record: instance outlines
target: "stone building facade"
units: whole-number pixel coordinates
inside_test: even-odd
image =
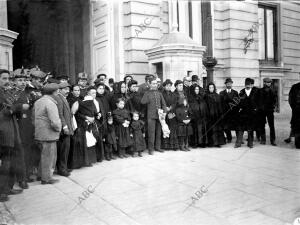
[[[134,75],[138,81],[142,82],[145,74],[155,73],[163,79],[169,78],[176,79],[197,74],[202,78],[204,84],[212,79],[216,84],[219,91],[223,87],[225,78],[230,77],[234,80],[234,88],[239,90],[243,87],[245,77],[253,77],[256,86],[261,86],[263,77],[270,77],[273,81],[274,88],[277,92],[279,100],[286,100],[291,85],[299,81],[300,63],[300,4],[296,1],[237,1],[157,0],[125,0],[121,1],[87,0],[81,0],[75,1],[65,0],[55,2],[43,9],[45,14],[51,8],[55,19],[63,16],[68,18],[62,21],[57,20],[52,26],[52,33],[56,38],[49,40],[43,36],[44,31],[36,39],[48,40],[48,46],[47,51],[54,51],[49,60],[41,54],[35,54],[32,48],[31,64],[39,64],[47,70],[55,69],[70,76],[72,81],[76,81],[76,74],[83,70],[89,73],[91,80],[95,79],[96,74],[104,73],[118,81],[128,74]],[[15,61],[13,60],[20,51],[14,50],[14,58],[12,58],[12,43],[17,44],[22,47],[18,41],[24,35],[24,31],[14,27],[13,18],[17,21],[15,10],[18,6],[9,1],[0,1],[0,65],[10,69],[18,67],[25,62],[24,57]],[[38,12],[33,10],[35,4],[42,4],[36,8],[50,4],[45,1],[27,0],[28,4],[26,9],[32,18]],[[217,61],[213,74],[207,74],[202,62],[213,56]],[[42,29],[37,26],[42,23],[47,25],[49,20],[41,18],[41,22],[31,29]],[[41,48],[40,52],[45,52],[45,48]],[[42,58],[43,62],[35,62]],[[62,7],[64,12],[58,12]],[[46,45],[40,42],[39,46]]]

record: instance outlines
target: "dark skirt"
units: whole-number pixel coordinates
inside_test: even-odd
[[[146,145],[145,138],[143,136],[142,130],[135,130],[133,133],[133,151],[136,152],[141,152],[145,150],[146,149]]]
[[[88,159],[89,163],[92,164],[97,162],[96,146],[91,146],[93,147],[87,147]]]
[[[133,142],[133,140],[131,136],[130,137],[130,132],[129,127],[124,127],[121,124],[116,126],[116,135],[118,139],[117,141],[118,146],[122,148],[126,148],[132,146]]]
[[[167,123],[169,127],[170,131],[170,133],[169,138],[163,138],[162,144],[162,148],[168,150],[175,150],[179,149],[178,137],[177,132],[177,123],[176,118],[172,118],[174,119],[167,119]]]
[[[86,144],[85,137],[85,131],[83,128],[79,128],[75,130],[74,134],[71,139],[71,144],[68,162],[69,168],[75,169],[80,168],[85,165],[85,148]]]
[[[207,126],[205,121],[201,121],[201,120],[198,121],[192,120],[193,135],[191,135],[190,142],[191,145],[196,147],[199,145],[206,145],[207,143]]]

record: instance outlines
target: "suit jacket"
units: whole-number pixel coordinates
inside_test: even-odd
[[[144,95],[141,100],[141,103],[147,105],[147,118],[150,119],[158,119],[158,109],[163,109],[166,113],[166,104],[164,99],[162,93],[157,90],[148,90]]]
[[[20,103],[16,103],[15,98],[11,90],[7,90],[1,87],[0,88],[0,148],[1,146],[10,147],[15,147],[15,143],[17,142],[21,143],[19,131],[19,127],[16,118],[17,114],[21,114],[22,110],[22,104]]]
[[[69,130],[69,133],[66,135],[72,135],[74,134],[74,130],[72,120],[72,115],[69,104],[66,98],[60,93],[58,93],[58,94],[55,99],[56,99],[57,103],[58,110],[60,119],[61,119],[62,124],[62,128],[65,128],[63,127],[67,126]]]
[[[62,128],[61,122],[58,111],[57,104],[56,100],[52,97],[48,95],[44,95],[44,96],[35,102],[34,107],[33,114],[35,129],[35,140],[42,141],[55,141],[59,139],[60,132]]]

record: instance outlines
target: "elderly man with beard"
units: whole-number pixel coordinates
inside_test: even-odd
[[[24,110],[28,110],[29,106],[30,105],[26,104],[16,103],[16,96],[14,96],[13,90],[8,89],[9,83],[9,71],[0,69],[0,157],[1,161],[0,168],[0,202],[8,201],[8,194],[17,194],[22,192],[22,190],[17,190],[13,189],[14,182],[15,182],[14,178],[16,173],[16,162],[17,164],[16,156],[19,152],[21,147],[21,142],[19,130],[19,126],[17,122],[17,116]]]

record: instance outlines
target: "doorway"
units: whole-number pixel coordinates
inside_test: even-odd
[[[64,0],[59,1],[55,0],[51,1],[47,0],[15,0],[11,1],[7,1],[8,21],[8,29],[20,33],[14,43],[13,54],[13,61],[14,69],[22,67],[31,68],[37,65],[45,72],[50,72],[56,75],[67,75],[73,83],[76,79],[76,75],[80,72],[90,72],[90,57],[87,53],[86,49],[89,45],[84,44],[89,40],[89,32],[84,32],[89,25],[89,1],[81,0],[74,1]]]

